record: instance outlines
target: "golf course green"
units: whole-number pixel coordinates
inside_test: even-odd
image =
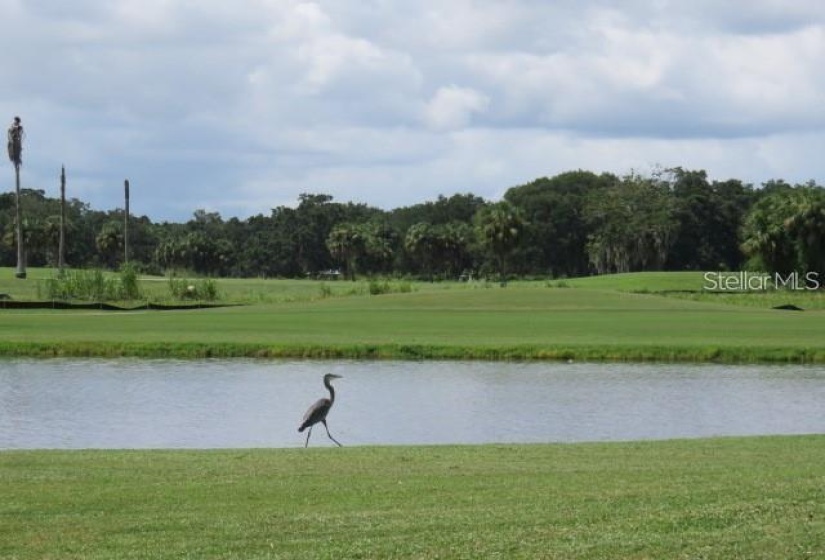
[[[749,559],[822,558],[825,553],[825,437],[819,436],[780,437],[629,443],[555,445],[331,448],[269,450],[159,451],[7,451],[1,453],[0,558],[28,559],[271,558],[283,559],[412,558],[548,558],[571,559],[659,558]]]
[[[545,558],[584,559],[643,558],[764,559],[825,557],[825,435],[574,444],[219,450],[0,451],[0,559],[183,558],[341,559],[346,558]],[[390,280],[380,291],[366,283],[277,280],[218,280],[222,302],[242,305],[175,311],[121,311],[0,308],[0,355],[6,357],[247,357],[421,359],[780,362],[825,363],[825,307],[820,294],[787,292],[722,294],[703,291],[701,273],[654,273],[565,280],[498,283],[404,283]],[[22,284],[3,268],[0,289],[14,300],[37,299],[37,270]],[[142,279],[147,299],[161,299],[163,280]],[[785,303],[803,311],[773,309]]]
[[[626,360],[817,363],[825,361],[825,309],[821,293],[713,294],[702,291],[702,273],[652,273],[587,279],[550,282],[512,282],[504,288],[494,283],[407,283],[407,289],[372,295],[367,282],[321,282],[305,280],[220,280],[223,302],[243,305],[176,311],[132,311],[20,309],[0,309],[0,355],[11,356],[277,357],[423,359],[521,359]],[[799,311],[773,309],[784,302],[805,310]]]

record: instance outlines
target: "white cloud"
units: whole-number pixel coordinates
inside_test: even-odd
[[[439,88],[424,109],[424,119],[429,127],[439,130],[449,130],[463,128],[469,125],[473,114],[486,112],[490,101],[486,95],[471,88],[465,88],[454,85]]]
[[[648,165],[679,165],[760,183],[771,178],[825,181],[825,165],[821,159],[825,121],[825,2],[756,0],[746,4],[700,0],[674,3],[657,0],[508,1],[364,0],[360,1],[240,0],[236,2],[155,0],[73,1],[71,5],[41,0],[0,0],[0,58],[5,78],[0,83],[0,114],[21,115],[28,129],[24,183],[49,189],[65,162],[74,195],[104,209],[118,206],[123,177],[133,178],[133,207],[155,219],[186,219],[200,204],[228,215],[258,213],[295,199],[300,192],[320,192],[390,208],[463,191],[494,199],[511,185],[574,168],[621,173]]]

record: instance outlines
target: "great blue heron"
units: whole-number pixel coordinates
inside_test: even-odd
[[[325,387],[329,390],[330,398],[322,398],[317,401],[308,409],[297,432],[302,432],[304,429],[309,428],[305,444],[306,449],[311,435],[313,425],[321,422],[325,427],[328,437],[340,447],[343,446],[330,433],[327,425],[326,418],[335,400],[335,392],[330,380],[342,378],[342,376],[329,373],[324,376],[323,380]]]

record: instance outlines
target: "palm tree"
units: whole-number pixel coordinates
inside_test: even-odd
[[[95,242],[98,250],[104,260],[106,265],[114,269],[122,246],[122,239],[121,224],[117,222],[109,222],[105,223],[96,237]]]
[[[825,271],[825,221],[825,195],[821,189],[814,190],[806,187],[799,190],[794,212],[783,224],[792,238],[797,260],[797,271],[821,274]]]
[[[507,258],[516,248],[527,223],[518,208],[506,201],[502,201],[482,208],[475,216],[475,225],[478,237],[484,248],[493,254],[496,260],[501,284],[506,285],[506,270]]]
[[[427,222],[419,222],[409,227],[405,236],[404,243],[405,250],[416,258],[422,266],[424,272],[430,281],[433,281],[433,271],[435,254],[437,246],[436,233],[433,225]]]
[[[17,248],[17,264],[15,276],[21,279],[25,279],[27,275],[25,261],[25,246],[23,238],[23,229],[21,209],[21,204],[20,169],[22,165],[22,144],[25,134],[20,117],[15,116],[12,124],[8,130],[8,154],[10,159],[14,166],[15,172],[16,195],[15,216]]]
[[[751,258],[751,265],[771,273],[788,274],[796,269],[796,262],[793,240],[788,227],[795,212],[792,191],[787,189],[768,194],[754,204],[743,225],[743,238],[742,251]]]
[[[327,238],[326,243],[328,249],[333,257],[344,264],[346,273],[350,280],[355,280],[356,264],[358,258],[364,249],[364,241],[360,228],[355,224],[344,223],[338,225],[333,228]]]

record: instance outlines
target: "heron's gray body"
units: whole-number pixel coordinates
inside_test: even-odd
[[[322,398],[317,401],[309,408],[304,416],[303,421],[298,430],[300,432],[309,427],[321,421],[325,420],[328,413],[333,403],[333,400],[329,398]]]
[[[328,437],[339,446],[342,446],[331,434],[327,425],[326,418],[335,400],[335,391],[331,384],[331,379],[341,378],[341,376],[327,373],[324,377],[324,385],[329,390],[330,398],[322,398],[315,402],[307,411],[304,416],[302,423],[298,429],[299,433],[309,428],[305,444],[307,448],[313,426],[319,422],[323,424],[326,430]]]

